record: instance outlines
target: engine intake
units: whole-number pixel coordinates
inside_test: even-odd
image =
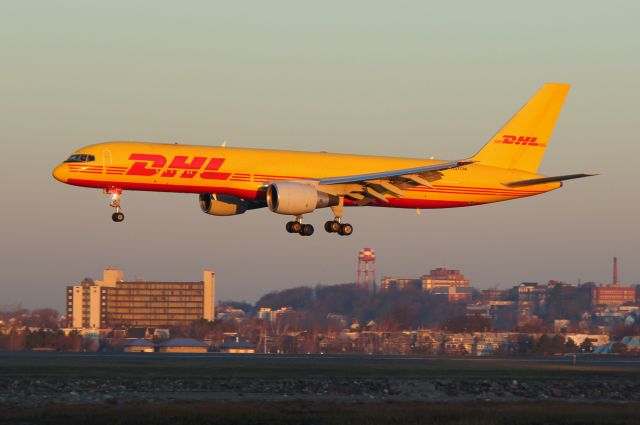
[[[222,195],[202,194],[198,196],[201,209],[204,213],[216,216],[228,216],[242,214],[248,209],[250,209],[249,203],[242,199],[229,195]]]
[[[333,195],[318,191],[314,186],[305,183],[289,182],[280,182],[276,183],[272,183],[268,186],[266,195],[268,208],[273,212],[286,215],[297,215],[311,212],[318,208],[334,206],[339,204],[339,198]]]

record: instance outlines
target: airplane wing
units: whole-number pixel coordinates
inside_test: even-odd
[[[459,160],[439,164],[365,174],[331,177],[318,179],[319,188],[323,191],[338,196],[346,196],[360,205],[365,205],[375,200],[386,202],[385,193],[394,196],[400,196],[404,195],[403,189],[414,186],[426,186],[432,188],[431,182],[440,179],[442,175],[441,171],[467,165],[475,162],[470,160]]]

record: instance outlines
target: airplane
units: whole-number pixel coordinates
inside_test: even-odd
[[[61,182],[77,186],[100,189],[111,197],[110,206],[115,210],[111,217],[115,223],[125,220],[120,201],[122,192],[128,190],[187,193],[198,194],[200,207],[204,213],[216,216],[231,216],[266,207],[272,212],[295,217],[284,226],[289,233],[311,236],[315,227],[303,222],[303,215],[328,207],[335,217],[324,225],[326,232],[347,236],[352,234],[353,226],[343,220],[344,206],[369,206],[420,209],[467,207],[537,195],[560,188],[563,181],[596,175],[583,173],[546,177],[537,171],[570,86],[562,83],[547,83],[472,157],[453,161],[416,158],[405,158],[226,147],[226,142],[219,147],[139,142],[111,142],[95,144],[79,149],[53,170],[53,177]]]

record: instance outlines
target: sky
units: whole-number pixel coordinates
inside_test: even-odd
[[[3,204],[0,215],[0,305],[20,303],[27,307],[64,307],[64,286],[77,283],[85,277],[100,278],[104,267],[122,268],[127,278],[198,281],[206,268],[217,272],[218,299],[254,301],[266,292],[297,286],[355,281],[357,252],[365,246],[376,249],[378,276],[419,276],[438,266],[461,269],[474,286],[507,288],[521,281],[611,282],[611,257],[618,255],[622,283],[640,283],[638,175],[635,161],[640,155],[637,120],[640,89],[640,3],[635,1],[444,2],[428,1],[378,2],[374,1],[274,2],[160,1],[0,2],[0,177]],[[346,209],[346,219],[356,229],[350,238],[324,233],[321,225],[332,216],[326,209],[305,217],[317,230],[309,239],[287,234],[283,227],[288,218],[262,209],[234,217],[211,217],[200,212],[196,195],[125,192],[122,201],[127,220],[113,224],[108,199],[101,191],[64,185],[51,178],[51,170],[74,150],[92,143],[113,140],[137,140],[232,146],[355,153],[422,158],[457,159],[471,156],[513,115],[545,81],[566,82],[573,85],[539,172],[550,175],[597,171],[601,176],[567,182],[562,189],[537,197],[470,208],[422,211],[369,208]]]

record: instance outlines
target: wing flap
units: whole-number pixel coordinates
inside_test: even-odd
[[[409,174],[409,175],[402,176],[418,185],[420,185],[425,186],[429,188],[433,189],[433,184],[432,186],[431,182],[419,175],[415,174]]]
[[[431,182],[440,179],[443,175],[441,171],[466,165],[475,162],[470,160],[458,160],[425,166],[394,170],[374,173],[324,178],[316,180],[320,189],[337,196],[345,196],[356,201],[358,205],[368,204],[373,201],[388,202],[386,196],[401,197],[405,195],[404,189],[413,186],[422,185],[433,189]]]

